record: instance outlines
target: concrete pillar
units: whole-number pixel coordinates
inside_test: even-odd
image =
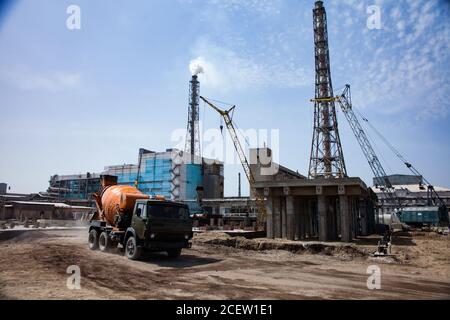
[[[5,201],[2,201],[1,206],[1,215],[0,220],[6,220],[6,212]]]
[[[351,197],[350,199],[351,203],[351,216],[352,220],[351,229],[353,237],[353,238],[357,238],[357,237],[359,233],[358,214],[357,209],[357,203],[355,197]]]
[[[287,228],[287,239],[292,240],[296,239],[295,238],[295,208],[294,197],[292,196],[287,196],[286,199],[286,210],[287,224],[286,222]]]
[[[295,218],[296,228],[296,233],[295,237],[299,239],[305,239],[306,230],[307,226],[306,221],[306,216],[308,213],[306,209],[308,207],[306,206],[307,202],[303,199],[298,199],[300,200],[296,203],[298,204],[295,214],[296,220]]]
[[[317,203],[319,226],[319,240],[322,241],[326,241],[328,240],[327,215],[327,210],[326,197],[322,195],[318,195],[317,198]]]
[[[349,242],[352,240],[351,223],[351,214],[349,204],[348,196],[342,195],[340,196],[339,197],[341,224],[340,222],[341,230],[341,241],[345,242]]]
[[[274,224],[273,217],[274,219],[273,212],[273,199],[272,197],[268,197],[266,202],[267,220],[267,238],[274,238]]]
[[[309,234],[310,237],[319,237],[318,217],[318,213],[317,208],[318,208],[317,201],[310,200],[307,204],[307,216],[309,220],[308,228],[310,233]]]
[[[280,198],[280,202],[281,222],[281,236],[284,240],[285,239],[289,236],[287,235],[288,227],[287,215],[286,206],[286,197],[282,197]]]
[[[281,238],[281,217],[280,198],[278,197],[274,197],[273,200],[273,211],[274,231],[274,237],[277,238]]]
[[[328,233],[327,231],[328,237],[328,241],[336,241],[338,238],[337,229],[338,225],[337,220],[337,214],[336,199],[333,197],[327,199],[327,223]]]
[[[367,218],[368,216],[367,212],[367,208],[365,200],[360,200],[359,203],[359,212],[361,219],[360,221],[361,225],[361,234],[362,236],[366,236],[369,234],[368,229],[368,222],[369,222]]]

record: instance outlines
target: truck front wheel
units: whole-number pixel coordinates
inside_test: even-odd
[[[88,243],[89,249],[94,250],[98,249],[99,245],[98,237],[98,233],[97,230],[93,229],[89,232],[88,241]]]
[[[170,258],[178,258],[181,254],[182,249],[170,249],[166,251],[168,252],[167,253]]]
[[[98,242],[99,249],[103,252],[108,251],[111,246],[109,237],[108,236],[107,232],[102,232],[99,237]]]
[[[136,260],[140,258],[141,254],[141,250],[142,248],[137,245],[136,237],[130,236],[127,241],[126,243],[125,250],[125,254],[127,257],[128,258],[132,260]]]

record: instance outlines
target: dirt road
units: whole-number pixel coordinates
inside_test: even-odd
[[[185,250],[179,259],[173,261],[163,254],[151,254],[142,261],[130,261],[118,253],[107,254],[87,249],[85,230],[59,231],[31,231],[18,235],[4,236],[0,243],[0,298],[5,299],[318,299],[450,299],[450,241],[446,239],[414,239],[413,244],[396,249],[406,262],[389,264],[371,260],[366,257],[345,258],[318,254],[295,254],[285,251],[253,251],[195,243],[192,249]],[[69,290],[65,284],[69,275],[65,272],[69,265],[78,265],[81,271],[81,290]],[[368,290],[366,283],[368,278],[367,267],[376,264],[381,268],[381,290]],[[415,254],[423,257],[414,260]]]

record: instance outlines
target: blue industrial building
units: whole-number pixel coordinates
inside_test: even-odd
[[[140,149],[139,154],[138,164],[128,164],[107,166],[102,174],[118,176],[118,184],[125,185],[136,185],[144,193],[150,195],[161,195],[169,199],[177,201],[186,201],[194,213],[201,210],[197,202],[198,188],[203,189],[202,198],[211,199],[223,198],[223,184],[224,180],[222,163],[209,161],[206,164],[203,158],[196,159],[195,163],[190,163],[183,158],[183,152],[176,149],[168,149],[164,152],[157,152]],[[92,199],[92,194],[100,189],[100,174],[88,174],[83,175],[55,176],[51,177],[49,191],[62,200],[88,200]]]

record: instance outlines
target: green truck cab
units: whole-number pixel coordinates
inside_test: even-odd
[[[192,221],[190,217],[188,206],[184,204],[171,201],[150,199],[136,200],[133,212],[120,216],[115,226],[109,226],[105,221],[97,220],[91,221],[89,231],[89,248],[93,250],[98,249],[105,251],[115,247],[123,247],[126,257],[133,260],[139,259],[144,251],[157,252],[167,252],[168,256],[174,258],[179,256],[183,248],[190,248],[193,235],[192,228]]]

